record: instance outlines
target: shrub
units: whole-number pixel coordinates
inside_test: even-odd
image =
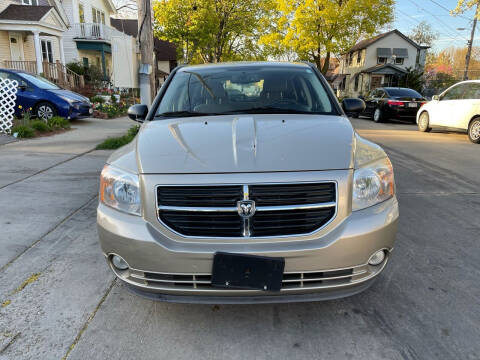
[[[35,120],[30,123],[31,128],[32,128],[40,132],[46,132],[51,130],[51,129],[48,125],[48,124],[41,120]]]
[[[96,149],[105,150],[110,150],[117,149],[129,143],[134,139],[138,132],[140,128],[140,126],[139,125],[135,125],[130,128],[127,132],[127,134],[120,137],[113,138],[109,138],[107,139],[96,147]]]
[[[18,126],[14,126],[11,130],[12,135],[13,134],[17,133],[17,137],[22,138],[29,138],[34,137],[35,133],[33,129],[31,127],[24,125],[16,125]]]
[[[83,62],[79,61],[75,62],[71,62],[67,64],[66,65],[67,68],[72,71],[78,74],[79,75],[84,75],[85,73],[85,68]]]
[[[66,129],[70,128],[70,124],[69,121],[62,117],[56,116],[48,120],[47,124],[50,128],[55,129]]]
[[[91,102],[93,103],[97,103],[102,104],[106,101],[105,100],[103,97],[96,95],[91,98]]]

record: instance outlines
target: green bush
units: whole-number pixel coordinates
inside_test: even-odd
[[[140,126],[139,125],[135,125],[130,128],[127,132],[127,134],[120,137],[113,138],[109,138],[107,139],[96,147],[96,149],[103,150],[110,150],[117,149],[129,143],[134,139],[138,132],[140,128]]]
[[[48,125],[48,124],[41,120],[35,120],[30,123],[31,128],[32,128],[40,132],[46,132],[51,130],[51,129]]]
[[[70,128],[70,124],[69,121],[62,117],[56,116],[48,120],[47,125],[52,129],[68,129]]]
[[[78,74],[79,75],[84,75],[85,73],[85,68],[83,62],[79,61],[77,62],[71,62],[66,64],[66,67],[70,70]]]
[[[102,104],[106,101],[105,100],[103,97],[99,96],[94,96],[91,98],[91,102],[94,103],[98,103]]]
[[[12,135],[13,134],[17,133],[17,137],[22,138],[29,138],[34,137],[35,133],[33,129],[31,127],[24,125],[16,125],[18,126],[14,126],[11,130]]]

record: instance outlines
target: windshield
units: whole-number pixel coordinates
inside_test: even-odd
[[[51,82],[38,75],[34,75],[26,73],[19,73],[18,75],[31,83],[35,86],[41,89],[48,90],[53,90],[60,89],[58,86]]]
[[[387,92],[390,96],[395,97],[404,97],[423,98],[421,97],[423,96],[416,91],[411,89],[407,89],[400,88],[396,89],[386,89]]]
[[[279,66],[233,66],[229,67],[184,68],[178,71],[169,85],[156,112],[156,117],[188,116],[255,113],[289,113],[322,114],[337,114],[326,90],[315,73],[309,67]]]

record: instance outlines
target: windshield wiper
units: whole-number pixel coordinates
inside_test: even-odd
[[[168,117],[184,117],[203,116],[216,115],[216,114],[187,111],[175,111],[171,112],[166,112],[155,115],[155,118]]]

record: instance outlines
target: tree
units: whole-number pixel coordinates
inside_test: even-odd
[[[255,57],[255,53],[262,51],[257,46],[256,40],[259,36],[259,29],[271,6],[269,0],[160,0],[154,4],[155,30],[155,35],[161,39],[168,40],[176,43],[183,52],[184,62],[215,62],[241,58],[250,58]]]
[[[425,21],[421,21],[416,27],[411,30],[409,37],[414,41],[420,45],[428,46],[431,47],[433,42],[438,38],[439,34],[432,29],[431,25]]]
[[[267,34],[261,37],[260,41],[262,45],[270,50],[273,55],[291,50],[296,53],[299,59],[314,62],[324,74],[328,69],[332,54],[339,54],[346,53],[360,38],[371,36],[381,27],[391,22],[393,18],[394,0],[277,0],[273,20]]]
[[[399,86],[413,89],[419,92],[422,92],[424,85],[423,71],[409,67],[404,70],[408,71],[399,79]]]
[[[456,8],[452,11],[451,12],[452,15],[457,15],[462,14],[467,11],[470,10],[478,5],[479,1],[480,0],[458,0],[458,2]],[[478,7],[477,7],[475,16],[479,21],[480,19],[480,12],[478,11]]]

